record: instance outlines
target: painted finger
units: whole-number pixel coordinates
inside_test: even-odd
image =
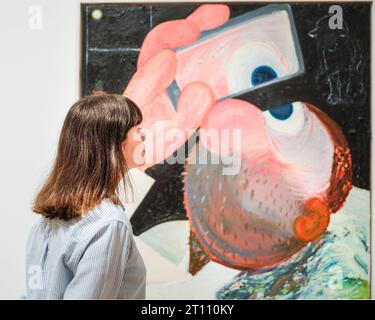
[[[215,103],[215,97],[213,92],[211,88],[202,82],[193,82],[184,87],[178,99],[177,114],[179,120],[186,129],[196,129],[199,127],[202,120],[206,114]]]
[[[150,103],[141,107],[140,107],[143,115],[142,128],[150,128],[156,121],[167,120],[177,120],[177,114],[170,100],[169,96],[166,92],[162,92]]]
[[[150,31],[143,42],[137,63],[137,69],[141,68],[148,60],[159,52],[164,49],[171,49],[187,45],[192,43],[198,39],[200,35],[200,30],[197,24],[191,21],[184,19],[179,19],[165,22],[158,25]]]
[[[150,59],[145,65],[134,74],[123,94],[136,102],[139,106],[143,106],[149,103],[160,93],[168,87],[175,77],[177,64],[175,53],[171,50],[166,49],[161,51]]]
[[[198,7],[193,13],[189,15],[186,19],[195,23],[198,25],[201,31],[212,29],[220,26],[227,22],[230,16],[230,9],[227,5],[221,4],[205,4]]]

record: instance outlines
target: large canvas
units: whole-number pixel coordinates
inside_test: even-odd
[[[144,119],[141,125],[149,133],[146,143],[147,164],[133,172],[137,193],[137,201],[126,205],[136,239],[147,268],[147,299],[363,299],[370,297],[370,186],[369,182],[370,148],[370,3],[306,4],[184,4],[170,3],[147,5],[125,4],[87,4],[82,6],[82,95],[102,91],[127,95],[140,106]]]

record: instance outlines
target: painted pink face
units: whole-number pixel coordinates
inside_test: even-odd
[[[244,89],[249,81],[249,72],[243,68],[253,62],[252,71],[256,69],[255,61],[267,62],[273,78],[286,76],[295,72],[297,62],[288,47],[288,41],[277,41],[277,34],[284,24],[266,23],[264,34],[246,36],[247,42],[240,38],[224,47],[219,40],[189,51],[177,53],[171,49],[193,44],[203,31],[219,27],[228,21],[230,13],[228,6],[221,5],[202,5],[187,18],[165,22],[155,27],[146,37],[139,56],[138,69],[124,92],[141,107],[144,119],[141,127],[148,131],[145,142],[146,148],[146,168],[165,159],[186,142],[195,130],[240,130],[241,142],[229,145],[229,152],[239,156],[242,162],[237,175],[222,175],[222,165],[195,164],[186,166],[185,189],[185,205],[192,230],[208,255],[215,261],[234,268],[260,268],[277,264],[301,249],[307,243],[320,237],[328,226],[330,214],[337,211],[343,203],[351,187],[351,160],[346,141],[339,127],[326,115],[308,103],[294,102],[288,105],[287,112],[281,110],[281,117],[274,111],[263,112],[257,107],[246,101],[228,98],[217,102],[220,98],[229,96]],[[212,155],[222,155],[222,135],[209,140],[202,136],[198,146],[203,147]],[[175,108],[166,90],[175,79],[181,91]],[[210,64],[201,63],[200,58],[211,53]],[[163,148],[155,147],[155,140],[164,141]],[[179,131],[171,139],[166,137],[171,130]],[[264,40],[271,34],[272,44]],[[248,56],[252,57],[251,61],[246,60]]]

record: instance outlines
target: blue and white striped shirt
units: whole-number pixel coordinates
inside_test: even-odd
[[[145,299],[146,271],[144,262],[136,246],[131,224],[124,211],[123,206],[113,204],[110,200],[104,200],[84,217],[71,219],[67,221],[42,217],[33,225],[28,237],[26,257],[26,299]]]

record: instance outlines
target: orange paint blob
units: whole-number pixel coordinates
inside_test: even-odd
[[[326,230],[329,224],[330,218],[330,212],[326,203],[322,200],[318,198],[312,198],[307,200],[304,207],[304,214],[296,218],[294,224],[294,232],[297,238],[298,239],[303,242],[310,242],[314,240],[323,234]]]

